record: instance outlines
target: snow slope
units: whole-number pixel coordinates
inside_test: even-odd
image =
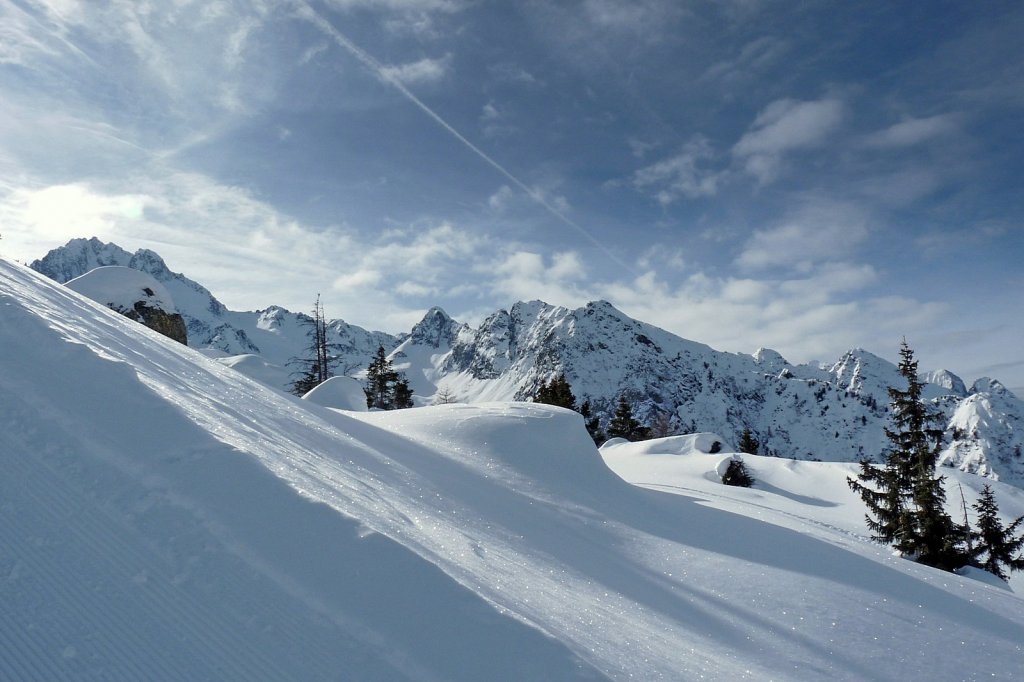
[[[720,352],[631,318],[603,300],[573,310],[532,300],[492,313],[475,329],[451,319],[441,308],[431,308],[409,334],[394,335],[368,331],[336,319],[328,323],[328,336],[340,359],[337,374],[361,377],[379,344],[389,351],[396,368],[406,373],[419,405],[442,393],[459,403],[530,399],[541,384],[565,373],[579,402],[589,399],[593,413],[607,423],[620,395],[625,395],[643,424],[668,416],[676,432],[714,431],[734,441],[747,428],[761,444],[761,452],[796,458],[852,461],[880,457],[887,443],[884,432],[888,417],[888,386],[904,384],[895,365],[863,349],[852,349],[831,365],[791,365],[778,352],[761,348],[752,355]],[[309,346],[305,316],[274,306],[255,312],[228,311],[205,287],[170,269],[156,253],[142,248],[134,254],[95,239],[75,239],[30,266],[59,282],[101,265],[123,265],[149,273],[170,290],[187,323],[190,346],[232,354],[259,354],[265,365],[248,359],[236,367],[280,389],[288,385],[288,359],[302,355]],[[976,382],[969,392],[961,379],[946,370],[925,374],[926,394],[947,423],[941,458],[942,464],[1024,487],[1024,403],[990,379]]]
[[[682,679],[1016,679],[1024,656],[1024,600],[1005,589],[898,560],[860,537],[826,485],[815,476],[762,475],[772,488],[722,492],[701,467],[683,480],[665,478],[675,495],[630,485],[606,467],[574,412],[528,403],[435,406],[387,414],[335,411],[273,391],[190,349],[175,344],[19,266],[0,261],[0,603],[0,679],[381,679],[453,680]],[[1000,503],[1021,499],[1000,486]],[[814,473],[814,463],[791,463]]]

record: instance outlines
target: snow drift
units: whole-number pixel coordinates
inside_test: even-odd
[[[837,479],[824,472],[821,498],[755,464],[754,474],[774,487],[729,492],[698,474],[667,480],[675,496],[629,484],[606,467],[574,412],[532,404],[443,405],[391,413],[349,413],[292,398],[165,339],[21,267],[0,261],[0,602],[0,678],[7,679],[581,679],[927,679],[1010,678],[1019,673],[1024,637],[1024,601],[1004,589],[896,559],[849,528],[851,512],[817,522],[819,511],[840,509],[830,498]],[[677,442],[675,463],[692,458]]]

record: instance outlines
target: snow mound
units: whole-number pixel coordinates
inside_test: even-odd
[[[228,356],[222,356],[221,352],[214,349],[201,349],[202,354],[211,357],[221,364],[231,368],[256,381],[266,386],[284,391],[290,383],[290,375],[287,369],[278,365],[269,362],[259,355],[249,354],[244,354]]]
[[[136,303],[141,302],[147,306],[172,314],[177,313],[172,297],[168,290],[150,274],[127,267],[103,265],[67,282],[67,287],[102,305],[121,311],[133,310]]]
[[[629,451],[634,454],[670,454],[681,455],[704,454],[714,454],[720,452],[735,452],[734,448],[721,437],[713,433],[695,433],[641,441],[634,443],[624,439],[611,439],[601,446],[601,451],[627,443],[630,445]]]
[[[352,377],[336,376],[330,378],[304,395],[301,399],[326,407],[350,411],[367,412],[366,396],[361,383]]]

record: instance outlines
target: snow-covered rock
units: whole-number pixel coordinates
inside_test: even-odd
[[[187,334],[185,322],[177,310],[171,295],[167,289],[148,273],[123,266],[101,266],[66,282],[67,287],[138,322],[182,344],[187,344]]]

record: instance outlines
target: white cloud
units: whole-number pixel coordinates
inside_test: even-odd
[[[412,85],[437,82],[442,79],[449,73],[451,61],[451,55],[449,54],[437,59],[425,58],[417,61],[399,65],[384,66],[380,71],[384,78],[397,81],[405,85]]]
[[[733,155],[744,164],[745,169],[764,185],[775,179],[783,156],[788,152],[820,146],[840,124],[844,111],[843,103],[836,99],[825,99],[814,101],[801,101],[782,98],[771,103],[758,115],[750,128],[733,147]]]
[[[638,190],[651,192],[661,205],[668,205],[682,198],[695,198],[714,195],[725,176],[724,172],[701,168],[701,163],[712,159],[716,156],[710,144],[704,137],[696,136],[685,145],[677,155],[638,170],[633,174],[632,185]]]
[[[924,118],[910,118],[867,136],[864,141],[868,146],[880,148],[902,148],[917,145],[935,138],[951,134],[957,130],[959,117],[954,114],[942,114]]]
[[[544,85],[541,81],[532,74],[517,64],[512,62],[501,62],[488,67],[489,73],[500,82],[524,84],[527,85]]]
[[[749,269],[758,269],[774,267],[785,267],[807,272],[820,263],[848,260],[856,248],[868,235],[866,219],[860,210],[850,205],[826,202],[812,202],[798,209],[785,220],[775,227],[755,231],[747,241],[735,262],[738,267]]]
[[[769,36],[762,36],[747,43],[735,57],[717,62],[707,69],[701,77],[701,80],[716,81],[731,84],[744,78],[753,75],[774,62],[786,52],[788,45],[785,41]]]
[[[476,271],[488,281],[490,290],[498,296],[513,300],[543,300],[557,305],[578,306],[593,298],[583,287],[586,272],[578,254],[574,252],[557,253],[547,259],[539,253],[522,250],[514,250],[501,256],[497,261],[479,264]]]
[[[925,336],[927,330],[934,330],[947,313],[946,305],[890,296],[875,297],[864,293],[875,280],[872,269],[852,263],[832,264],[802,276],[754,279],[696,272],[677,284],[671,284],[650,270],[629,281],[609,283],[596,287],[596,293],[632,316],[720,350],[749,353],[762,346],[778,349],[792,362],[806,362],[817,358],[836,359],[845,350],[857,346],[879,349],[893,348],[902,334]]]
[[[493,100],[488,102],[482,107],[479,121],[484,137],[491,138],[512,134],[518,130],[515,126],[510,124],[508,120],[508,116],[501,110],[497,106]]]
[[[654,40],[666,30],[667,26],[679,18],[684,11],[680,4],[669,0],[583,0],[583,16],[591,22],[595,27],[635,34],[649,40]]]
[[[515,192],[507,185],[502,185],[496,192],[489,197],[488,204],[492,210],[499,212],[504,211],[515,196]]]

